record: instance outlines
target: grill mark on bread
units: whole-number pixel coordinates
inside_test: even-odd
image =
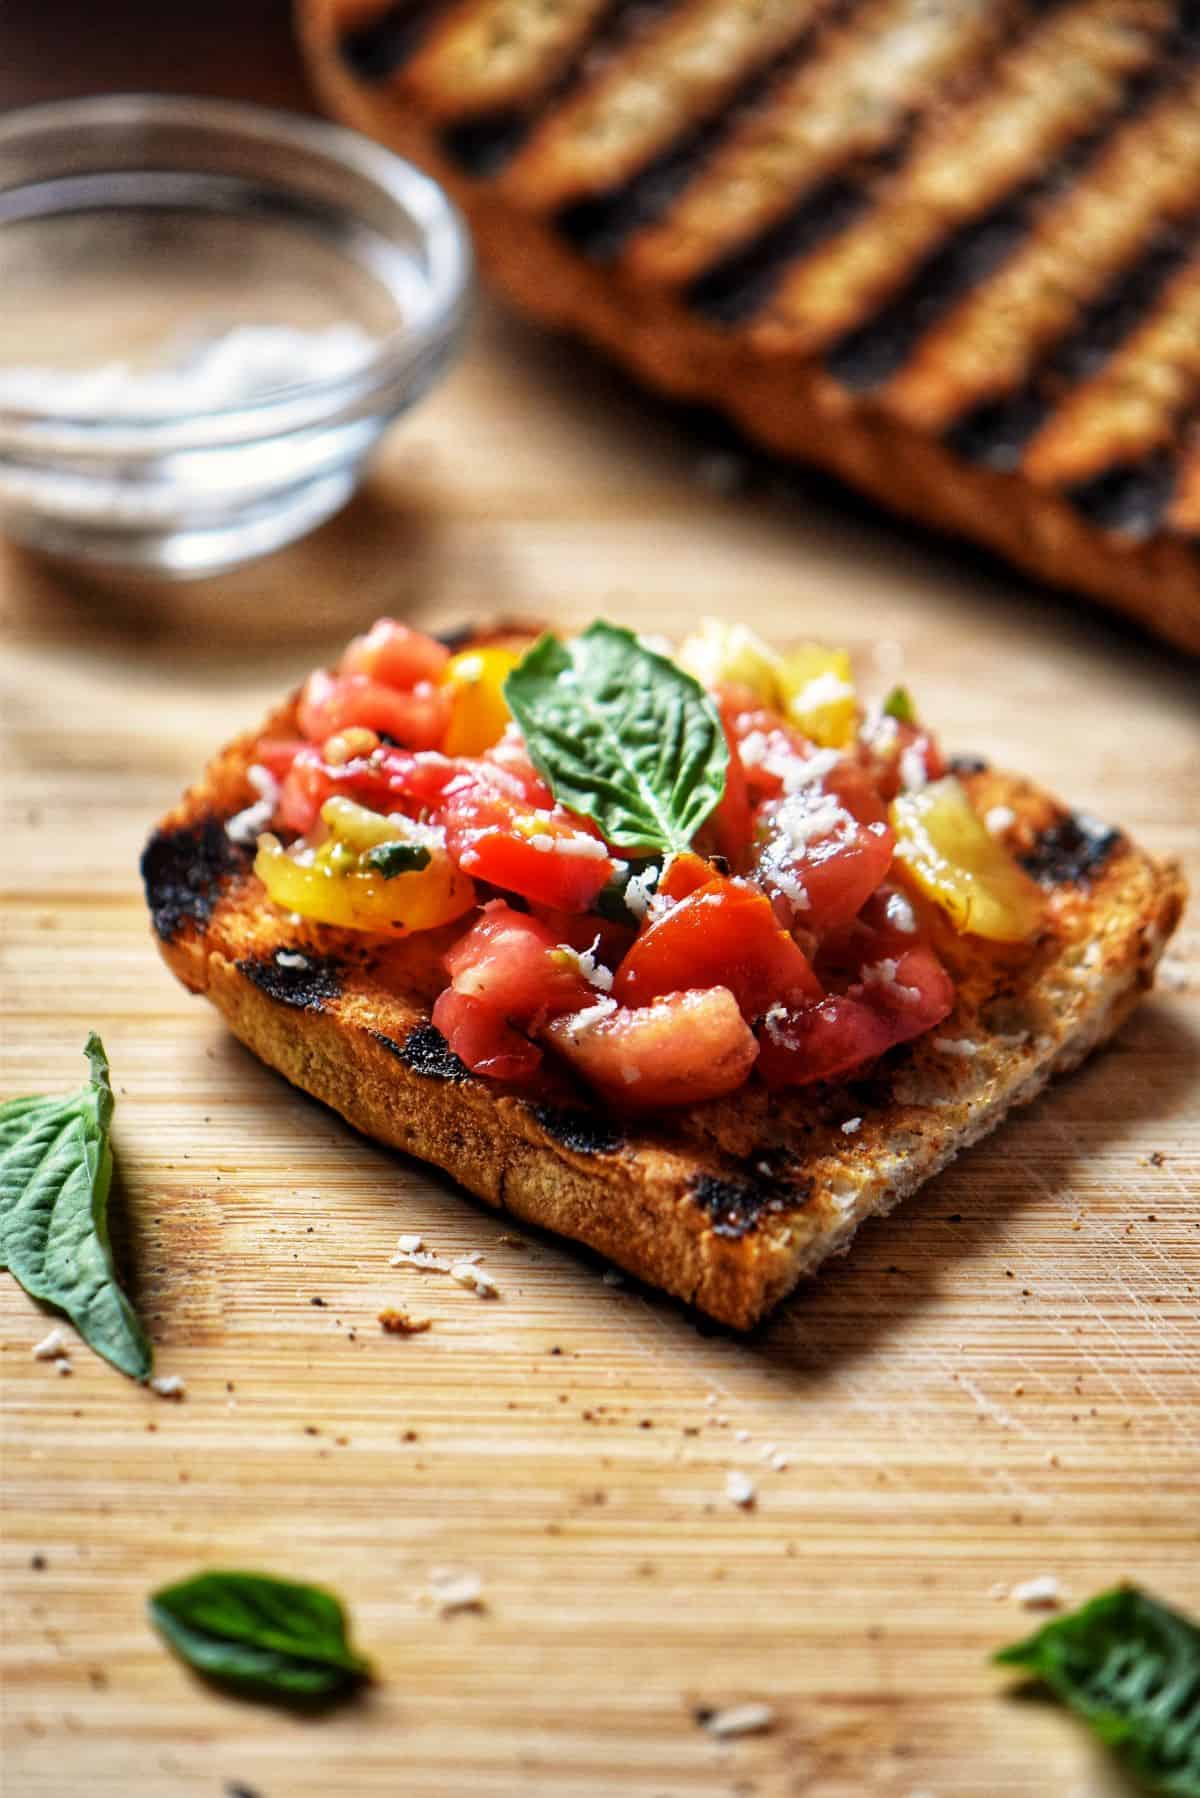
[[[934,103],[945,103],[945,85],[977,69],[980,56],[1021,9],[992,0],[968,0],[968,5],[948,6],[940,0],[881,0],[854,8],[847,25],[831,24],[799,67],[785,70],[764,104],[732,124],[669,215],[632,246],[628,266],[645,279],[663,286],[685,286],[740,255],[752,255],[755,243],[836,177],[868,176],[909,137],[914,119]]]
[[[1178,227],[1168,227],[1153,238],[1139,260],[1119,274],[1082,317],[1076,326],[1013,392],[974,405],[946,431],[946,444],[956,453],[992,468],[1011,470],[1018,466],[1026,444],[1046,421],[1061,397],[1077,384],[1095,375],[1154,309],[1166,283],[1176,275],[1200,245],[1200,217],[1200,212]]]
[[[1048,888],[1066,885],[1085,885],[1102,871],[1124,839],[1120,831],[1106,826],[1084,814],[1075,813],[1061,816],[1037,834],[1031,849],[1019,858],[1023,867],[1041,885]]]
[[[1035,204],[1032,229],[977,289],[979,336],[964,324],[975,298],[931,310],[932,327],[863,403],[825,376],[817,359],[893,303],[923,260],[1063,158],[1090,131],[1109,134],[1080,185],[1095,184],[1123,140],[1133,169],[1172,87],[1194,79],[1200,24],[1196,0],[951,0],[870,0],[834,0],[807,55],[738,119],[727,96],[619,186],[589,196],[599,204],[563,224],[512,201],[502,179],[490,193],[441,171],[476,218],[486,259],[526,307],[582,330],[663,386],[721,403],[777,450],[820,462],[902,510],[987,543],[1056,583],[1090,590],[1193,648],[1200,639],[1200,483],[1195,434],[1200,397],[1183,368],[1198,336],[1180,282],[1189,267],[1170,229],[1154,233],[1142,184],[1128,175],[1114,188],[1112,217],[1125,245],[1101,243],[1108,219],[1098,203],[1082,261],[1042,269],[1055,293],[1049,311],[1017,274],[1038,255],[1050,213],[1069,220],[1077,185]],[[497,6],[492,0],[450,0],[412,71],[381,96],[361,85],[355,121],[420,157],[442,127],[479,104],[452,85],[439,102],[420,90],[454,21]],[[562,108],[605,77],[573,54],[547,85],[544,62],[526,57],[520,101],[544,136]],[[311,45],[336,103],[353,112],[349,85],[329,56],[339,21],[363,19],[362,0],[303,0]],[[884,53],[884,32],[906,17],[947,39],[946,59],[902,96],[905,63]],[[809,129],[820,116],[817,150],[838,172],[819,192],[787,171],[787,156],[814,154]],[[1002,309],[988,293],[1008,278],[1022,297],[1007,311],[1001,352],[990,367],[983,334]],[[601,54],[628,82],[660,20]],[[1144,69],[1147,90],[1164,90],[1135,126],[1121,121],[1119,95]],[[874,93],[886,117],[837,107],[876,53]],[[476,131],[472,154],[499,165],[512,150],[498,114]],[[950,51],[953,32],[990,31],[997,50]],[[811,77],[813,106],[785,111],[783,93]],[[612,276],[572,264],[563,244],[598,262],[620,255]],[[745,326],[724,345],[703,327],[704,318]],[[1177,324],[1138,336],[1174,305]],[[674,0],[678,25],[695,12],[698,0]],[[808,287],[803,309],[789,317],[797,279]],[[762,245],[758,219],[772,218],[775,235]],[[1147,165],[1162,184],[1172,179],[1163,161]],[[763,135],[759,162],[746,148],[757,130]],[[726,172],[743,155],[741,186]],[[993,470],[1015,477],[999,488]]]
[[[689,0],[643,31],[623,57],[613,59],[544,122],[504,184],[510,199],[535,211],[551,211],[591,194],[620,188],[714,113],[734,105],[747,82],[798,43],[806,42],[812,26],[836,0],[744,0],[734,8],[725,0]]]
[[[1073,505],[1096,526],[1114,535],[1133,540],[1145,540],[1153,536],[1170,505],[1176,489],[1178,470],[1174,456],[1169,450],[1161,449],[1150,453],[1140,461],[1114,465],[1088,480],[1066,488],[1065,492]]]
[[[834,177],[805,196],[779,223],[748,246],[718,264],[689,285],[685,297],[687,305],[715,324],[731,328],[750,320],[762,310],[790,266],[847,227],[863,213],[868,197],[859,183]]]
[[[212,815],[171,831],[157,830],[150,838],[141,857],[140,870],[155,932],[165,942],[172,942],[186,923],[205,928],[219,899],[235,878],[248,869],[254,852],[247,846],[235,844],[228,835],[224,820]]]
[[[694,1176],[689,1185],[689,1196],[708,1218],[714,1235],[727,1241],[740,1241],[758,1229],[764,1217],[803,1205],[814,1191],[814,1181],[808,1177],[785,1177],[783,1186],[773,1178],[761,1178],[754,1174],[747,1176],[730,1176],[701,1172]]]
[[[941,433],[967,405],[1020,385],[1041,353],[1064,337],[1125,267],[1140,261],[1164,230],[1193,216],[1200,203],[1200,76],[1180,84],[1169,67],[1161,77],[1168,89],[1116,130],[1065,194],[1053,194],[1034,219],[1031,237],[988,282],[977,285],[939,326],[928,335],[880,396],[889,409],[922,430]]]
[[[628,180],[560,208],[552,221],[557,231],[578,252],[597,262],[611,262],[623,251],[628,241],[664,215],[744,114],[753,112],[804,49],[796,45],[766,68],[756,70],[721,113],[698,122]]]
[[[967,348],[986,372],[989,365],[986,334],[1014,321],[1017,335],[1035,320],[1012,290],[1040,250],[1053,263],[1062,226],[1057,215],[1078,203],[1078,193],[1103,167],[1117,120],[1107,116],[1098,126],[1075,141],[1049,169],[1039,172],[983,215],[961,226],[914,272],[906,286],[876,313],[827,350],[825,365],[841,384],[859,393],[883,387],[879,400],[909,422],[927,430],[945,426],[953,412],[939,416],[934,402],[949,390],[952,407],[957,386],[964,380],[944,345],[961,313],[983,313],[982,319],[967,319]],[[1122,124],[1134,123],[1167,77],[1161,66],[1133,74],[1124,90],[1117,115]],[[935,394],[921,391],[924,371]],[[1195,193],[1196,181],[1188,181],[1189,194]]]
[[[1082,492],[1118,469],[1138,467],[1170,458],[1170,445],[1181,437],[1188,414],[1200,398],[1200,261],[1190,261],[1166,284],[1152,313],[1115,353],[1098,375],[1069,394],[1029,444],[1021,470],[1034,481]]]
[[[339,53],[347,68],[361,81],[372,84],[385,81],[396,73],[418,49],[428,34],[438,14],[445,10],[448,0],[402,0],[401,4],[386,7],[379,15],[342,32],[339,41]]]
[[[599,1113],[582,1109],[538,1105],[531,1108],[533,1117],[543,1130],[571,1152],[582,1155],[606,1155],[615,1153],[625,1144],[624,1132],[615,1122]]]
[[[438,32],[408,69],[405,83],[434,117],[442,121],[492,115],[501,111],[525,114],[571,76],[582,60],[590,41],[612,23],[613,16],[629,13],[639,0],[550,0],[544,4],[530,4],[528,0],[475,0],[475,5],[455,5]]]
[[[1173,18],[1171,6],[1147,0],[1078,0],[1045,18],[996,64],[985,92],[961,103],[948,119],[935,118],[921,134],[910,158],[858,224],[789,273],[750,336],[761,348],[816,355],[851,335],[908,288],[916,271],[939,256],[954,237],[1012,206],[1014,197],[1044,183],[1046,174],[1082,144],[1094,148],[1119,109],[1130,103],[1130,84],[1151,65]]]
[[[342,964],[336,958],[304,950],[293,955],[287,952],[288,960],[281,962],[278,950],[274,955],[237,960],[238,971],[275,1002],[305,1011],[321,1012],[341,995],[343,981]]]
[[[392,1053],[411,1071],[426,1078],[455,1083],[470,1079],[470,1070],[452,1051],[444,1037],[430,1021],[414,1025],[402,1044],[380,1032],[371,1032],[375,1039]]]
[[[439,142],[445,154],[470,178],[481,180],[497,177],[516,158],[544,120],[556,118],[574,95],[602,76],[602,72],[679,0],[588,0],[562,8],[571,15],[572,33],[565,34],[555,56],[517,68],[511,81],[482,86],[486,63],[474,85],[447,76],[436,67],[411,70],[410,78],[437,117]]]

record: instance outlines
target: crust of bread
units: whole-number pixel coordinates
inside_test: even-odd
[[[937,1031],[888,1055],[855,1080],[771,1096],[754,1081],[736,1096],[651,1120],[619,1116],[553,1068],[535,1090],[514,1091],[466,1073],[429,1022],[431,1001],[444,982],[439,956],[462,925],[392,943],[288,918],[271,905],[251,868],[251,852],[230,842],[224,823],[255,797],[248,776],[258,736],[294,734],[294,700],[230,745],[154,832],[142,861],[147,894],[163,958],[184,985],[214,1003],[236,1035],[261,1059],[372,1138],[435,1165],[488,1204],[591,1247],[625,1269],[737,1329],[750,1327],[828,1256],[845,1250],[862,1221],[888,1210],[1112,1034],[1151,982],[1156,961],[1181,914],[1186,887],[1175,864],[1154,862],[1122,836],[1079,818],[1025,781],[986,770],[963,773],[977,807],[1010,807],[1012,849],[1033,858],[1049,895],[1047,928],[1036,944],[1003,950],[955,936],[932,911],[921,920],[957,981],[957,1009]]]
[[[298,0],[298,23],[312,78],[325,104],[339,117],[422,165],[446,187],[470,219],[481,264],[500,290],[521,309],[544,323],[577,334],[631,367],[640,378],[678,398],[718,406],[771,450],[824,468],[896,511],[938,530],[970,539],[1051,584],[1087,593],[1193,654],[1200,653],[1200,552],[1187,533],[1166,529],[1142,537],[1101,529],[1075,508],[1067,494],[1022,475],[974,464],[866,396],[853,394],[831,377],[817,358],[724,332],[689,309],[676,293],[627,270],[599,267],[571,249],[541,216],[495,182],[471,180],[441,151],[436,120],[401,83],[367,86],[355,80],[339,55],[338,40],[346,25],[345,0]]]

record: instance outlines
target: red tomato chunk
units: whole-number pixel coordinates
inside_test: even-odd
[[[613,1007],[603,1001],[580,1014],[568,1015],[548,1023],[542,1034],[587,1080],[614,1102],[643,1109],[698,1103],[727,1095],[744,1084],[759,1050],[731,991],[719,986],[700,991],[684,991],[662,996],[643,1008]]]
[[[731,991],[746,1018],[760,1016],[775,1001],[819,998],[822,990],[803,951],[778,924],[770,903],[762,893],[739,880],[717,879],[704,884],[644,927],[618,970],[612,993],[622,1004],[643,1005],[660,996],[685,989],[723,986]]]

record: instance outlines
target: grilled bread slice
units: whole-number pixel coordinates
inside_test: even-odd
[[[1035,943],[1005,948],[934,927],[931,943],[956,980],[957,1008],[939,1029],[885,1056],[851,1081],[773,1094],[753,1081],[732,1097],[648,1119],[623,1117],[549,1067],[537,1088],[519,1093],[468,1073],[430,1022],[431,1002],[447,980],[439,958],[462,924],[390,942],[290,918],[270,905],[251,867],[253,850],[230,839],[225,822],[255,798],[248,773],[260,735],[291,738],[297,729],[293,698],[257,731],[229,746],[155,831],[142,858],[147,898],[163,957],[185,986],[208,997],[254,1053],[371,1137],[436,1165],[486,1202],[583,1243],[729,1325],[749,1328],[828,1255],[845,1250],[862,1220],[890,1208],[1114,1032],[1144,990],[1182,908],[1184,885],[1176,866],[1156,864],[1119,833],[1071,813],[1027,782],[977,766],[959,769],[977,808],[1009,807],[1008,842],[1051,895],[1046,929]]]
[[[501,0],[300,0],[301,28],[317,87],[334,112],[432,169],[463,204],[495,283],[532,314],[585,335],[670,392],[719,405],[771,448],[823,465],[901,512],[975,540],[1048,580],[1105,600],[1186,649],[1200,652],[1200,13],[1191,0]]]

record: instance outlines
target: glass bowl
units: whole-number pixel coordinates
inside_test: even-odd
[[[428,390],[456,353],[469,305],[473,263],[467,227],[437,184],[398,157],[344,129],[239,104],[121,95],[37,106],[0,119],[0,529],[26,544],[61,555],[181,578],[213,574],[279,547],[311,529],[347,501],[384,429]]]

